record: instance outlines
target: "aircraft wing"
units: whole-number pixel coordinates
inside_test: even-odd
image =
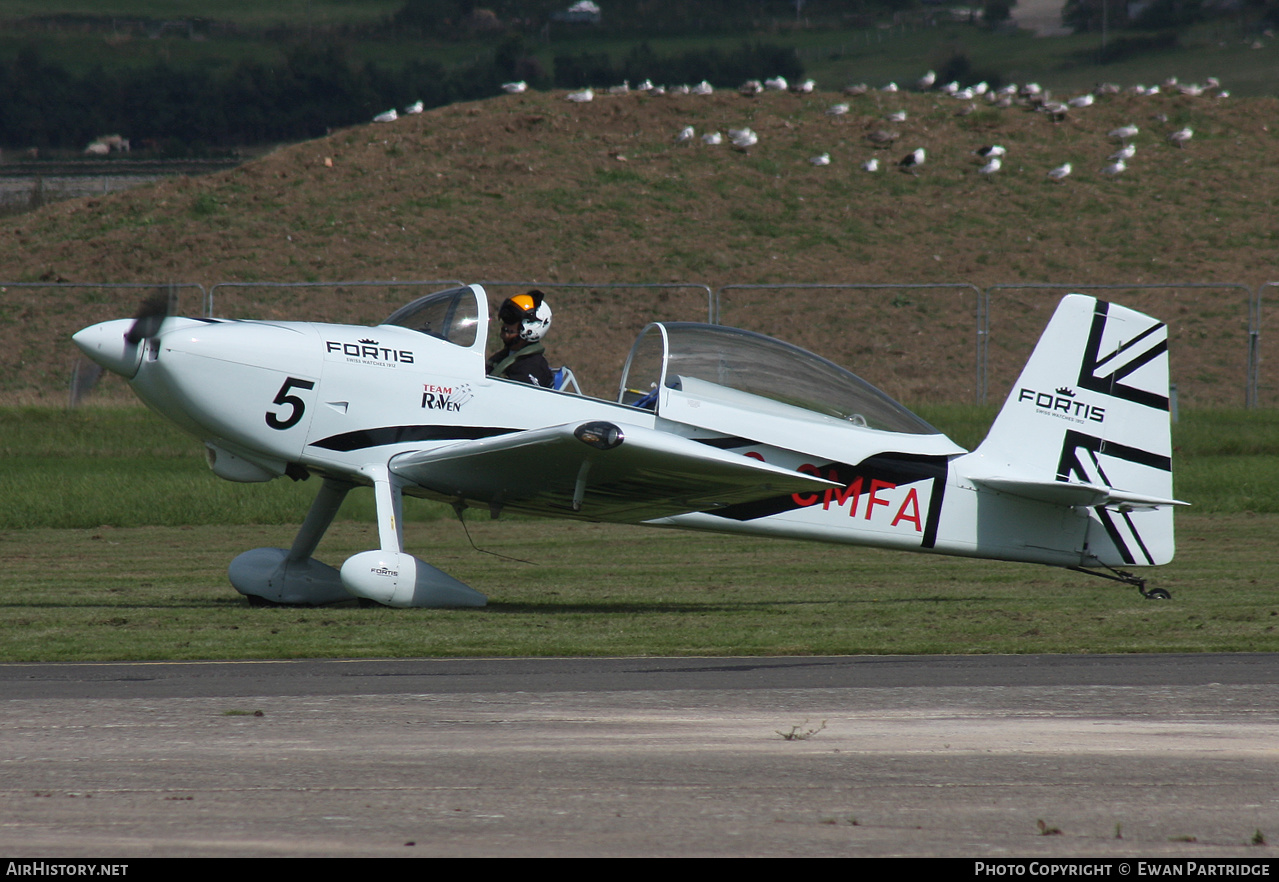
[[[525,512],[573,516],[574,511],[587,520],[632,523],[682,513],[711,510],[733,504],[838,486],[833,482],[718,449],[684,437],[637,426],[600,421],[589,421],[516,432],[393,457],[388,466],[397,477],[444,496]]]
[[[984,478],[972,478],[973,482],[993,490],[1038,501],[1064,505],[1089,507],[1100,506],[1125,511],[1154,509],[1166,506],[1177,506],[1190,504],[1179,500],[1148,496],[1092,483],[1054,481],[1040,481],[1011,478]]]

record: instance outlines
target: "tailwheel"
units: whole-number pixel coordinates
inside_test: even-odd
[[[1077,566],[1067,568],[1075,571],[1126,584],[1136,587],[1143,598],[1155,600],[1171,600],[1171,593],[1165,589],[1159,588],[1146,589],[1146,580],[1131,573],[1115,569],[1111,567],[1105,567],[1110,572],[1101,572]]]

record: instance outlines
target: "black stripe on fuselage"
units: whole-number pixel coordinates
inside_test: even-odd
[[[915,483],[924,480],[932,480],[932,486],[920,547],[929,548],[935,547],[948,471],[948,457],[894,453],[873,456],[856,465],[826,461],[813,464],[819,476],[837,481],[850,488],[858,479],[882,480],[895,485]],[[756,501],[732,505],[705,512],[713,515],[741,521],[753,520],[807,507],[795,498],[809,494],[789,494]]]
[[[308,445],[343,452],[348,452],[381,446],[425,441],[474,440],[517,432],[522,430],[513,428],[422,425],[402,425],[358,430],[328,437]]]

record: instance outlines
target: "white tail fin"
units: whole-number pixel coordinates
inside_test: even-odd
[[[972,480],[993,490],[1050,502],[1090,509],[1084,565],[1133,566],[1157,565],[1171,561],[1174,551],[1172,506],[1180,504],[1172,496],[1169,378],[1166,326],[1143,313],[1073,293],[1063,298],[982,445],[974,452]]]

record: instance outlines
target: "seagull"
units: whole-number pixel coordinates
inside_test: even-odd
[[[1125,171],[1127,167],[1124,161],[1121,159],[1107,165],[1101,169],[1102,174],[1109,176],[1116,176]]]
[[[879,169],[879,161],[877,157],[872,157],[861,164],[861,168],[865,171],[870,172],[877,172]]]
[[[848,113],[850,108],[848,103],[839,103],[831,106],[826,112],[827,115],[836,116],[840,116]]]
[[[567,100],[578,103],[582,103],[591,102],[594,97],[594,93],[591,88],[587,88],[577,92],[569,93],[566,97]]]
[[[930,70],[918,80],[916,84],[918,91],[926,91],[932,87],[936,80],[936,73],[932,70]]]
[[[802,82],[791,86],[791,91],[797,93],[813,93],[816,84],[814,79],[807,79]]]
[[[913,175],[916,174],[916,168],[925,162],[926,155],[924,148],[918,148],[904,157],[898,163],[899,170]]]
[[[764,90],[763,84],[758,80],[748,80],[738,88],[739,93],[747,97],[754,97]]]
[[[866,138],[877,147],[887,147],[897,140],[899,136],[896,132],[880,129],[876,129],[867,134]]]
[[[904,122],[907,118],[907,112],[903,110],[899,110],[886,115],[885,118],[888,121],[898,123]]]
[[[740,150],[746,150],[758,143],[758,136],[752,129],[747,128],[740,130],[730,130],[729,134],[733,146]]]
[[[691,89],[691,93],[697,95],[708,95],[713,94],[713,87],[705,79]]]
[[[826,166],[830,164],[830,153],[823,153],[823,154],[811,157],[809,161],[812,165],[820,167],[821,166]]]
[[[898,92],[898,85],[894,82],[889,82],[888,84],[881,88],[881,91],[891,93]]]
[[[527,83],[524,81],[515,81],[502,84],[501,88],[508,94],[518,94],[527,90]]]
[[[1180,148],[1193,137],[1193,130],[1187,127],[1167,135],[1167,140]]]
[[[1054,122],[1062,122],[1066,117],[1069,110],[1069,106],[1060,102],[1047,102],[1038,109],[1042,112],[1049,113],[1052,117]]]
[[[404,109],[404,113],[412,115],[422,113],[424,109],[424,102],[420,100]]]
[[[779,76],[770,79],[766,79],[763,84],[766,89],[776,91],[785,91],[788,87],[788,81],[783,77]]]
[[[703,142],[707,145],[714,146],[722,144],[723,138],[720,132],[717,131],[702,135]]]
[[[1067,162],[1047,172],[1047,176],[1052,180],[1059,183],[1072,173],[1072,167],[1071,163]]]
[[[1094,96],[1088,92],[1068,100],[1068,106],[1075,108],[1082,108],[1091,106],[1095,100]]]
[[[1000,157],[996,156],[990,159],[985,165],[978,169],[978,173],[988,177],[1000,170],[1002,164]]]
[[[844,94],[855,96],[866,94],[869,90],[868,84],[862,83],[858,83],[856,84],[850,84],[843,89]]]
[[[1125,161],[1132,158],[1136,152],[1136,146],[1128,144],[1108,157],[1110,161],[1117,161],[1121,160]]]
[[[1002,157],[1006,155],[1006,148],[1000,145],[988,145],[973,151],[973,154],[982,158],[986,159],[998,157]]]
[[[625,79],[622,84],[609,87],[608,92],[611,95],[624,95],[629,94],[630,90],[629,81]]]
[[[1129,124],[1110,131],[1107,136],[1113,139],[1121,141],[1126,141],[1138,134],[1139,130],[1136,126]]]
[[[376,115],[373,121],[377,123],[383,123],[396,121],[398,118],[397,110],[391,109]]]
[[[695,135],[694,127],[690,126],[686,126],[676,135],[676,143],[686,143],[692,141]]]

